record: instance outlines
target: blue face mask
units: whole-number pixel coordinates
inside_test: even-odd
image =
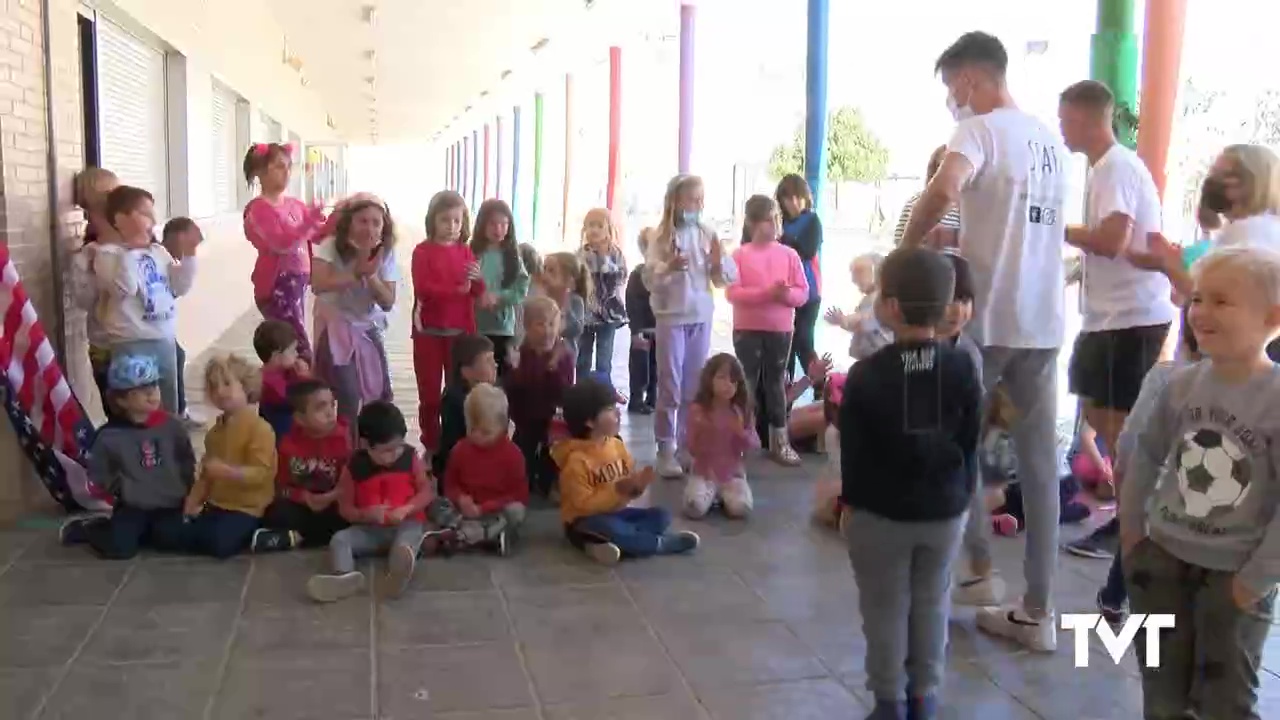
[[[681,224],[686,226],[696,224],[699,222],[700,216],[700,212],[695,210],[685,210],[680,213]]]

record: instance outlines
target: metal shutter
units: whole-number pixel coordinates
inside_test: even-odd
[[[212,132],[214,213],[223,213],[237,210],[237,190],[235,184],[237,159],[236,124],[235,112],[238,98],[234,92],[213,80],[212,93]]]
[[[100,132],[102,166],[116,174],[123,183],[147,189],[154,196],[156,218],[167,217],[168,174],[167,169],[166,86],[164,53],[99,15],[96,23],[97,33]]]

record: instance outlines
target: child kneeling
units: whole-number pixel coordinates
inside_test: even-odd
[[[932,720],[938,716],[938,693],[944,673],[950,603],[949,586],[976,483],[976,459],[982,390],[977,369],[967,354],[936,333],[952,295],[956,275],[948,260],[931,249],[897,249],[885,259],[875,313],[894,332],[894,342],[852,366],[845,384],[839,418],[843,502],[850,514],[846,531],[867,644],[866,659],[867,685],[875,700],[874,720]]]
[[[490,384],[480,382],[467,394],[464,406],[467,436],[453,446],[444,481],[447,496],[463,517],[457,528],[457,537],[463,546],[489,546],[505,557],[510,551],[516,530],[525,518],[529,495],[524,457],[508,435],[508,399],[502,391]]]
[[[709,360],[702,370],[697,393],[691,406],[688,442],[692,463],[684,494],[685,514],[692,518],[702,518],[718,500],[727,515],[734,518],[745,518],[753,508],[753,496],[746,477],[745,452],[758,446],[758,439],[752,415],[751,398],[742,366],[732,354],[720,353]]]
[[[689,531],[669,532],[671,514],[662,508],[631,508],[628,503],[642,495],[656,477],[652,466],[636,472],[633,459],[618,435],[620,418],[613,389],[609,385],[587,378],[566,391],[563,403],[564,417],[573,438],[557,442],[552,449],[552,456],[560,469],[561,515],[568,541],[602,564],[615,564],[623,557],[635,558],[689,552],[698,547],[699,535]]]
[[[395,405],[385,401],[375,401],[365,405],[357,417],[357,431],[360,447],[353,455],[339,481],[339,510],[351,526],[334,534],[329,544],[332,573],[316,575],[309,579],[306,588],[308,595],[317,602],[336,602],[359,592],[366,587],[365,575],[355,569],[356,558],[365,556],[386,555],[388,560],[386,593],[393,598],[402,595],[411,581],[420,545],[424,536],[427,510],[431,509],[433,515],[442,510],[424,461],[405,441],[407,429],[404,417]]]

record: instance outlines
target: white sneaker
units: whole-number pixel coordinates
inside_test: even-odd
[[[993,607],[1000,606],[1004,600],[1006,589],[1005,583],[994,571],[991,575],[984,577],[973,576],[967,577],[957,577],[953,580],[952,599],[953,604],[975,607]]]
[[[1035,652],[1051,653],[1057,650],[1057,633],[1056,612],[1050,611],[1040,619],[1033,619],[1019,606],[1006,607],[984,608],[978,611],[976,618],[978,628],[990,634],[1011,640]]]
[[[752,490],[745,477],[737,477],[732,479],[719,488],[719,494],[725,513],[728,517],[740,519],[747,517],[752,511],[754,503]]]
[[[586,554],[600,564],[608,566],[616,565],[621,560],[621,551],[615,544],[608,542],[604,543],[592,543],[585,546]]]
[[[716,497],[716,488],[713,482],[697,475],[689,475],[686,481],[683,500],[685,515],[693,519],[700,519],[706,516]]]
[[[361,572],[354,571],[341,574],[324,574],[312,576],[306,584],[306,592],[311,599],[317,602],[326,603],[337,602],[361,591],[365,588],[366,578]]]
[[[676,457],[674,450],[669,445],[662,445],[659,449],[655,465],[656,472],[660,476],[667,479],[677,479],[684,476],[684,469]]]

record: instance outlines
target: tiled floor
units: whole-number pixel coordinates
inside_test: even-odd
[[[425,561],[407,597],[386,604],[366,596],[322,608],[302,596],[304,578],[321,567],[320,552],[237,559],[228,562],[152,556],[121,564],[93,560],[81,549],[60,548],[51,530],[0,532],[0,718],[56,718],[346,720],[433,718],[460,720],[860,720],[866,711],[857,592],[839,539],[807,522],[812,482],[821,462],[811,457],[801,470],[753,463],[757,514],[746,523],[716,519],[694,524],[704,541],[697,555],[625,563],[612,570],[593,565],[563,543],[554,511],[533,512],[522,546],[511,559],[467,556]],[[975,633],[972,612],[958,611],[953,621],[944,718],[1079,720],[1140,717],[1140,692],[1132,657],[1119,669],[1096,647],[1091,669],[1073,669],[1069,637],[1054,656],[1034,656]],[[1107,563],[1062,558],[1056,601],[1062,610],[1088,610]],[[398,399],[409,416],[416,412],[410,356],[404,332],[393,331],[389,342]],[[653,456],[649,419],[628,419],[624,432],[639,459]],[[997,539],[997,562],[1008,577],[1020,577],[1021,541]],[[1266,672],[1263,717],[1280,717],[1280,677]],[[229,331],[220,347],[246,349],[255,319],[248,317]],[[680,495],[678,482],[657,485],[654,501],[672,507]],[[1280,634],[1268,662],[1280,671]],[[408,327],[402,310],[392,328]]]

